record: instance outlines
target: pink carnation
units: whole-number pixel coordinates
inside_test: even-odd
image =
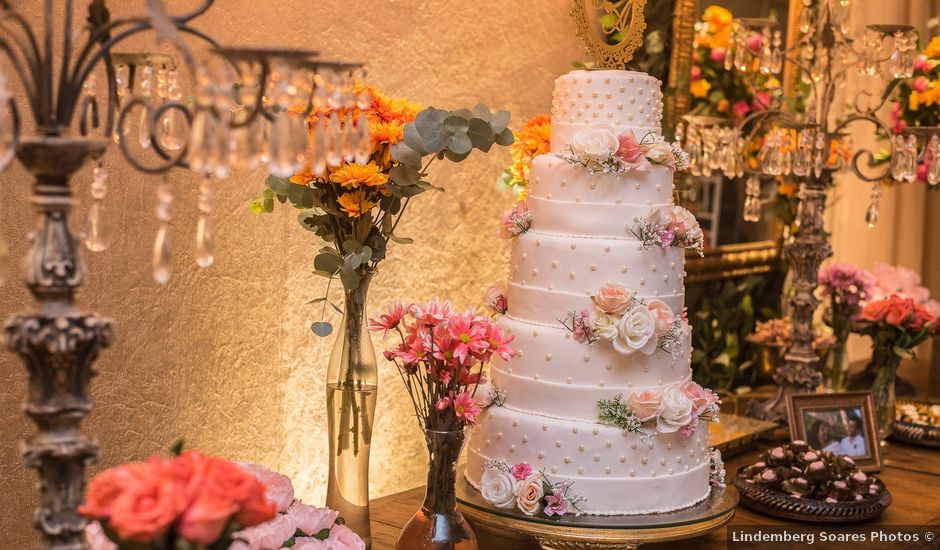
[[[512,467],[511,472],[514,477],[519,480],[523,480],[527,478],[532,472],[532,468],[529,464],[525,462],[521,462],[516,464]]]

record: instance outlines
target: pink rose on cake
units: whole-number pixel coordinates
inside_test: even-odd
[[[627,403],[638,420],[642,422],[653,419],[659,415],[662,408],[662,396],[657,392],[650,390],[644,390],[644,391],[633,393],[629,398]]]
[[[684,426],[691,424],[693,417],[693,402],[680,390],[679,386],[674,385],[666,388],[663,393],[662,400],[662,408],[660,415],[657,419],[657,430],[662,433],[674,433]]]
[[[527,515],[532,516],[537,514],[542,511],[542,500],[545,495],[543,485],[543,478],[541,473],[533,473],[519,483],[516,492],[517,503],[520,510]]]
[[[632,306],[633,300],[633,292],[622,285],[613,283],[605,283],[600,289],[599,293],[593,297],[594,302],[599,310],[605,313],[617,315],[623,314]]]
[[[658,345],[658,340],[656,336],[656,317],[647,306],[640,304],[623,315],[618,323],[618,338],[613,341],[613,348],[620,353],[630,355],[638,351],[648,355],[654,353]]]
[[[627,171],[633,170],[646,173],[650,172],[652,167],[647,157],[647,147],[639,142],[632,130],[628,130],[619,136],[618,140],[619,146],[616,151],[616,155]]]
[[[512,209],[505,213],[501,220],[498,235],[501,239],[511,239],[525,233],[530,229],[532,222],[532,217],[524,201],[519,201]]]
[[[601,164],[608,160],[618,150],[619,144],[617,136],[607,127],[597,127],[577,132],[574,136],[570,146],[573,153],[594,163]]]
[[[484,299],[484,304],[496,314],[505,314],[508,309],[507,287],[505,283],[492,286],[486,292]]]
[[[693,380],[689,380],[679,385],[680,391],[692,402],[693,408],[693,416],[696,418],[704,413],[709,407],[717,402],[717,396],[712,392],[704,388]]]
[[[656,320],[656,332],[658,336],[663,336],[671,331],[675,320],[675,315],[666,303],[658,299],[653,299],[648,302],[647,306],[654,316]]]
[[[516,506],[516,493],[518,482],[511,472],[503,470],[499,468],[486,468],[481,476],[480,485],[480,491],[483,498],[488,502],[494,506],[501,509],[510,509]]]

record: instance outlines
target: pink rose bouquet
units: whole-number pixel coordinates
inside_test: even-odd
[[[385,357],[396,364],[413,401],[414,407],[422,428],[438,431],[454,431],[474,424],[481,409],[475,395],[481,383],[487,383],[483,369],[496,356],[507,362],[517,354],[510,346],[513,337],[505,334],[494,320],[473,309],[459,313],[450,302],[433,301],[425,304],[414,304],[402,307],[392,306],[387,313],[371,321],[370,329],[377,332],[395,332],[399,337],[399,343],[385,350]]]
[[[495,507],[505,509],[516,508],[528,516],[542,515],[551,517],[573,513],[580,516],[581,510],[579,506],[585,499],[574,494],[571,489],[573,481],[553,481],[542,471],[535,471],[529,464],[524,462],[511,465],[501,458],[485,462],[480,484],[482,498]]]

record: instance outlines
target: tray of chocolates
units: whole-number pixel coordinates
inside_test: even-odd
[[[881,514],[891,503],[891,496],[881,480],[867,475],[859,469],[851,457],[815,450],[802,441],[794,441],[788,444],[771,448],[761,454],[758,461],[738,469],[732,481],[738,490],[742,504],[761,513],[790,520],[818,523],[840,523],[870,520]]]
[[[916,445],[940,448],[940,401],[917,399],[897,399],[896,404],[896,418],[894,430],[890,436],[893,440]]]

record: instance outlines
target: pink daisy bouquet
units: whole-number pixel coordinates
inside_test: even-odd
[[[435,431],[455,431],[473,425],[482,408],[491,405],[497,393],[484,377],[484,368],[494,356],[509,361],[517,354],[509,345],[514,338],[504,333],[493,319],[474,309],[458,312],[450,301],[434,301],[423,304],[393,304],[385,313],[370,321],[370,330],[388,336],[391,332],[398,335],[400,342],[384,351],[385,357],[396,364],[403,381],[412,399],[416,414],[422,428]]]

